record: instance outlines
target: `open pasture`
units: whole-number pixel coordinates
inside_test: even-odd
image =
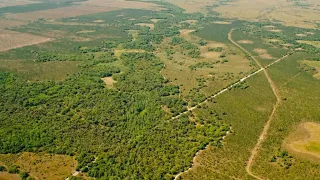
[[[18,48],[31,45],[44,43],[53,40],[50,38],[44,37],[32,35],[33,34],[21,33],[12,31],[4,30],[0,30],[0,52],[5,51],[12,49]]]
[[[162,9],[156,5],[151,3],[145,2],[128,1],[120,0],[115,1],[111,0],[104,1],[98,0],[89,0],[91,1],[86,1],[78,3],[72,6],[47,9],[29,12],[24,12],[7,14],[6,17],[12,19],[16,19],[26,21],[33,21],[37,20],[41,18],[48,19],[58,19],[62,18],[73,17],[82,15],[93,14],[101,12],[114,11],[114,10],[130,8],[135,9],[148,9],[153,10]]]
[[[37,3],[41,3],[37,1],[25,0],[0,0],[0,8],[12,6],[18,6],[30,4]]]
[[[28,80],[33,81],[38,81],[51,80],[60,81],[66,78],[70,75],[76,72],[79,70],[77,66],[80,63],[76,62],[70,62],[66,61],[60,62],[59,61],[55,62],[51,62],[37,63],[33,61],[27,60],[1,60],[0,66],[0,70],[3,71],[15,72],[16,73],[20,76]]]
[[[299,157],[308,159],[316,162],[320,160],[320,124],[318,123],[310,122],[307,122],[300,124],[295,131],[290,134],[286,139],[284,143],[284,147],[291,153],[295,154]]]
[[[313,74],[313,78],[314,77],[320,80],[320,61],[311,61],[305,60],[300,62],[303,64],[305,64],[310,67],[315,69],[315,74]]]

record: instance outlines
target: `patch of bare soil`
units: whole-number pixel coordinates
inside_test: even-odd
[[[226,21],[214,21],[216,22],[212,22],[216,24],[221,24],[225,25],[232,24],[232,22]]]
[[[95,20],[92,22],[97,23],[102,23],[106,21],[104,20]]]
[[[255,42],[248,40],[241,40],[236,42],[239,42],[237,43],[244,44],[253,44]]]
[[[257,54],[261,57],[259,58],[266,59],[275,59],[269,54],[268,54],[267,50],[258,48],[257,48],[253,50],[254,52],[259,53]]]
[[[12,6],[18,6],[30,4],[40,3],[42,2],[27,0],[1,0],[0,3],[0,8]]]
[[[306,34],[296,34],[297,37],[306,37],[308,35]]]
[[[271,29],[267,31],[279,33],[283,31],[282,30],[276,29]]]
[[[218,57],[222,54],[218,52],[206,52],[201,55],[204,57],[210,59],[215,59],[220,58]]]
[[[103,77],[105,78],[101,78],[106,85],[110,88],[113,88],[114,84],[116,81],[114,81],[112,77]]]
[[[195,31],[196,30],[186,29],[182,29],[181,31],[180,29],[180,34],[183,36],[187,36],[191,33]]]
[[[29,34],[25,33],[21,33],[13,31],[4,30],[0,30],[0,52],[6,51],[8,50],[22,47],[37,44],[44,43],[52,40],[51,38],[43,37]]]
[[[14,20],[9,20],[0,18],[0,29],[8,28],[11,27],[15,27],[27,24],[27,22],[23,22]]]
[[[223,47],[221,48],[226,47],[226,45],[222,43],[214,42],[208,42],[207,46],[205,47],[212,48]]]
[[[150,19],[153,23],[157,23],[159,21],[163,19]]]

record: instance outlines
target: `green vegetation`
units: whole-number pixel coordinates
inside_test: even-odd
[[[205,101],[208,97],[244,77],[255,69],[252,59],[234,46],[228,39],[228,33],[234,28],[233,37],[236,42],[251,42],[240,44],[265,65],[293,51],[298,51],[268,70],[279,89],[284,102],[271,125],[270,132],[253,167],[253,172],[270,179],[279,178],[312,177],[319,174],[317,165],[300,160],[282,147],[282,141],[294,126],[307,118],[316,121],[320,118],[317,110],[319,99],[318,95],[319,81],[311,76],[317,73],[317,69],[298,62],[303,59],[319,61],[320,50],[315,45],[300,42],[319,41],[320,32],[315,30],[307,36],[296,35],[308,33],[305,29],[286,27],[278,24],[237,21],[222,23],[223,19],[217,18],[215,13],[211,8],[206,16],[199,13],[187,14],[180,7],[161,1],[151,1],[165,8],[159,11],[135,9],[126,9],[50,21],[42,19],[11,29],[16,31],[51,37],[56,40],[47,43],[14,49],[0,54],[0,138],[0,153],[41,152],[74,156],[78,163],[76,169],[88,176],[99,179],[173,179],[175,175],[190,168],[197,153],[197,164],[181,177],[189,179],[249,179],[244,166],[273,108],[275,97],[263,73],[259,73],[229,89],[217,98]],[[0,14],[7,13],[26,12],[72,5],[73,1],[51,2],[16,7],[0,8]],[[21,178],[31,180],[29,171],[12,164],[5,164],[9,173],[19,173]],[[172,118],[193,107],[198,107],[176,119]],[[105,77],[113,82],[113,88],[106,87]],[[184,35],[182,30],[195,30],[190,36]],[[150,23],[152,28],[137,23]],[[271,31],[265,26],[275,25]],[[0,171],[6,171],[5,166],[0,166]],[[198,23],[186,23],[193,19]],[[70,177],[70,179],[84,179],[80,177]],[[214,46],[217,41],[222,47]],[[221,6],[228,1],[220,1]],[[315,150],[319,150],[314,146],[309,146]],[[156,22],[151,19],[162,19]]]

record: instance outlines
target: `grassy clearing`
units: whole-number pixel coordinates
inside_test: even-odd
[[[51,62],[37,63],[33,61],[23,60],[9,60],[11,61],[2,60],[0,64],[0,70],[3,71],[15,72],[16,73],[20,76],[28,80],[33,81],[37,81],[52,80],[59,81],[64,79],[68,77],[69,74],[73,74],[79,71],[78,66],[79,62],[70,62],[66,61],[60,62]]]
[[[320,41],[307,41],[299,40],[296,42],[301,43],[308,44],[314,46],[318,48],[320,48]]]
[[[300,69],[299,62],[302,59],[308,57],[308,54],[302,53],[297,53],[282,61],[269,69],[271,77],[279,88],[281,96],[284,101],[276,113],[274,121],[271,124],[268,136],[262,147],[258,157],[253,166],[253,173],[263,177],[271,179],[275,178],[282,179],[293,179],[299,177],[303,177],[307,179],[313,179],[320,176],[318,169],[319,169],[319,165],[295,156],[289,152],[289,154],[285,153],[285,150],[283,146],[283,139],[293,132],[301,122],[309,122],[307,121],[319,122],[320,118],[319,111],[319,101],[318,90],[320,87],[320,82],[305,72]]]
[[[314,77],[318,79],[320,79],[320,62],[318,61],[313,61],[303,60],[305,61],[301,61],[301,63],[305,64],[310,67],[313,68],[314,68],[315,72],[314,70],[313,77]]]
[[[300,124],[296,130],[287,137],[285,142],[284,143],[284,147],[291,153],[297,155],[297,157],[305,158],[316,162],[320,160],[320,124],[311,122],[306,122],[301,124]]]
[[[217,98],[215,103],[208,103],[208,106],[214,109],[219,114],[224,114],[223,116],[224,121],[232,127],[231,134],[225,138],[225,142],[221,148],[216,148],[210,147],[197,156],[197,165],[190,171],[182,175],[183,179],[239,179],[248,179],[249,177],[245,170],[245,164],[249,157],[251,149],[253,148],[264,125],[267,120],[270,113],[275,102],[275,98],[271,89],[262,72],[251,78],[246,82],[249,86],[246,90],[238,89],[234,89],[227,92]],[[207,108],[203,108],[195,111],[196,116],[200,115],[209,118],[211,115]]]
[[[76,163],[73,157],[62,155],[57,155],[42,153],[32,153],[26,152],[19,154],[0,154],[0,162],[6,166],[18,165],[20,168],[18,170],[28,172],[33,177],[37,179],[45,179],[49,180],[64,179],[72,174],[75,170]],[[1,180],[1,173],[0,178]]]

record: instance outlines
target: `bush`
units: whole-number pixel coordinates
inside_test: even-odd
[[[8,172],[14,174],[18,174],[19,172],[19,166],[15,165],[10,166],[8,168]]]
[[[6,168],[4,166],[0,166],[0,172],[6,171]]]

